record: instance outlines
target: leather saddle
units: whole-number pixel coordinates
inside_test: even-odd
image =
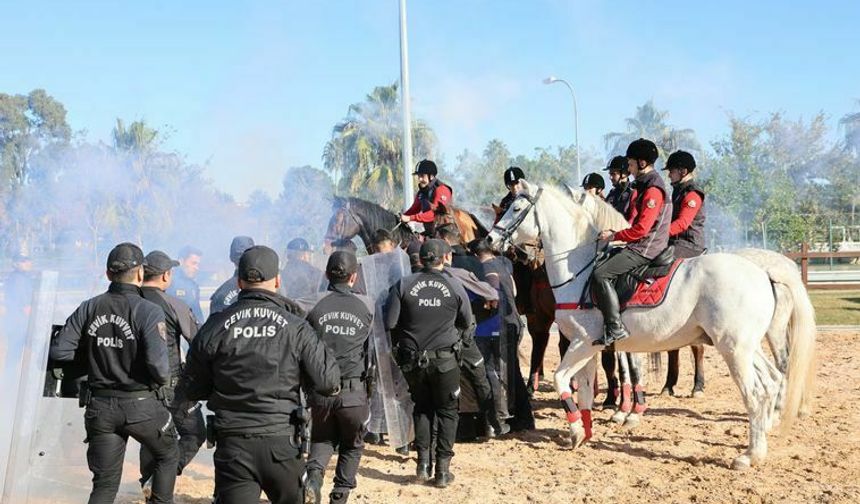
[[[619,277],[616,281],[615,287],[620,306],[624,306],[630,300],[641,282],[666,276],[671,271],[674,260],[674,246],[670,246],[665,249],[649,263],[636,268],[625,274]]]

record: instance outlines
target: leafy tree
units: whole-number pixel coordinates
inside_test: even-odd
[[[349,106],[346,118],[334,126],[331,139],[324,148],[323,160],[325,168],[333,175],[339,191],[380,202],[383,206],[394,207],[403,203],[400,189],[402,182],[402,129],[398,87],[396,83],[389,86],[376,87],[366,98],[364,102],[356,103]],[[436,135],[426,123],[419,119],[413,121],[412,131],[413,154],[415,159],[432,158],[436,145]]]

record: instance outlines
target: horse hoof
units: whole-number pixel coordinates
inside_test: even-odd
[[[628,415],[624,421],[623,426],[627,428],[632,429],[638,427],[641,421],[641,417],[636,413],[632,413]]]
[[[569,425],[571,437],[571,448],[576,449],[580,447],[587,439],[586,432],[582,422],[578,421]]]
[[[624,412],[619,410],[620,411],[616,411],[610,418],[610,422],[611,421],[619,425],[624,423],[627,416],[627,413]]]
[[[691,395],[692,398],[700,398],[704,397],[705,393],[701,390],[694,390]]]
[[[751,461],[748,455],[745,454],[738,457],[733,461],[732,465],[732,469],[735,470],[741,471],[749,469],[751,466]]]
[[[674,397],[675,395],[674,391],[672,387],[664,387],[661,391],[660,395],[666,395]]]

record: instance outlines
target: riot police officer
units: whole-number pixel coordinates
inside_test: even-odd
[[[238,279],[237,273],[234,269],[233,275],[220,286],[216,290],[210,298],[210,315],[221,311],[235,301],[239,294]],[[231,242],[229,255],[231,263],[238,266],[238,262],[243,252],[254,245],[253,238],[246,236],[235,236]]]
[[[633,190],[628,180],[628,164],[625,156],[615,156],[609,163],[604,170],[609,173],[609,177],[613,187],[608,194],[606,200],[609,203],[620,213],[626,217],[627,216]]]
[[[358,278],[358,263],[354,254],[348,251],[336,251],[328,259],[326,275],[330,283],[327,295],[320,300],[308,314],[307,319],[335,357],[341,372],[341,393],[335,397],[326,397],[313,393],[308,394],[312,415],[311,447],[308,462],[308,501],[320,504],[321,488],[324,472],[335,449],[338,454],[333,490],[330,495],[330,503],[346,503],[351,489],[356,488],[356,476],[364,445],[365,424],[370,416],[367,384],[373,378],[369,374],[369,337],[373,319],[371,308],[374,302],[367,298],[363,299],[350,291]]]
[[[304,409],[300,407],[300,386],[323,395],[336,395],[340,388],[340,372],[333,356],[307,322],[291,314],[283,297],[276,293],[280,285],[278,254],[266,246],[254,246],[244,252],[238,264],[239,298],[234,304],[209,318],[193,340],[176,394],[180,413],[189,401],[208,400],[207,407],[214,412],[214,435],[217,445],[214,457],[216,494],[219,502],[227,504],[257,502],[262,489],[273,504],[295,503],[302,499],[302,479],[305,469],[301,452]]]
[[[170,288],[166,291],[171,295],[177,297],[187,304],[191,309],[197,321],[202,322],[205,318],[200,303],[200,289],[195,279],[199,271],[202,251],[192,246],[185,246],[180,251],[178,255],[181,265],[174,276]]]
[[[429,239],[422,244],[419,254],[423,265],[422,271],[403,278],[390,288],[385,311],[385,325],[396,348],[397,361],[408,383],[414,406],[415,443],[418,453],[416,475],[420,482],[429,479],[431,470],[430,449],[432,444],[433,420],[437,420],[435,483],[436,487],[445,488],[453,479],[450,467],[457,428],[460,372],[458,357],[461,336],[471,339],[474,325],[468,296],[460,283],[442,273],[445,263],[451,261],[451,249],[443,240]]]
[[[80,402],[86,406],[85,419],[88,446],[87,459],[93,475],[93,488],[88,503],[113,503],[122,475],[123,459],[129,435],[147,447],[153,457],[151,503],[172,503],[178,458],[175,426],[171,415],[161,400],[160,388],[169,382],[170,377],[164,312],[160,307],[144,299],[140,289],[144,276],[144,257],[140,248],[130,243],[120,243],[108,254],[106,274],[110,282],[107,292],[82,303],[70,317],[51,344],[50,358],[57,361],[73,361],[77,352],[83,352],[88,368],[88,382],[81,390]]]
[[[159,306],[164,311],[166,326],[166,339],[170,372],[170,379],[165,388],[168,401],[173,401],[174,389],[178,382],[183,364],[181,345],[182,338],[190,344],[199,329],[189,307],[179,299],[164,292],[172,280],[172,269],[180,264],[163,252],[156,250],[151,252],[145,257],[144,276],[141,291],[143,298]],[[193,405],[191,410],[182,415],[183,421],[175,423],[179,438],[179,456],[177,474],[181,474],[183,470],[193,458],[205,440],[205,425],[200,403]],[[140,452],[141,484],[145,486],[153,474],[154,460],[152,454],[146,446],[142,445]],[[173,408],[168,406],[175,419],[179,416]]]

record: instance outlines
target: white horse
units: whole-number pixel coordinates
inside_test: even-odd
[[[680,265],[661,305],[651,308],[630,308],[621,317],[631,336],[615,344],[617,351],[636,352],[660,352],[700,343],[713,344],[727,363],[732,377],[739,388],[749,416],[750,430],[748,450],[733,461],[733,468],[742,469],[763,462],[767,452],[766,432],[774,425],[779,393],[784,377],[786,398],[782,410],[783,427],[789,427],[810,389],[815,345],[814,316],[802,285],[794,282],[777,291],[771,279],[772,274],[744,257],[731,254],[712,254],[686,260]],[[540,238],[544,247],[547,269],[557,302],[566,306],[573,306],[590,293],[584,292],[598,249],[597,234],[604,229],[622,230],[629,226],[625,219],[607,203],[581,191],[572,191],[572,197],[552,187],[538,187],[522,181],[524,191],[495,226],[489,237],[495,247],[509,241],[516,244]],[[555,386],[565,406],[574,448],[590,438],[595,356],[603,347],[590,344],[603,330],[602,314],[596,309],[566,309],[556,311],[556,322],[572,342],[555,375]],[[766,358],[761,348],[761,339],[770,332],[785,330],[786,321],[774,319],[779,314],[778,295],[790,295],[793,302],[781,304],[792,308],[786,338],[789,346],[786,376]],[[570,381],[575,373],[579,384],[578,407],[572,401]]]

